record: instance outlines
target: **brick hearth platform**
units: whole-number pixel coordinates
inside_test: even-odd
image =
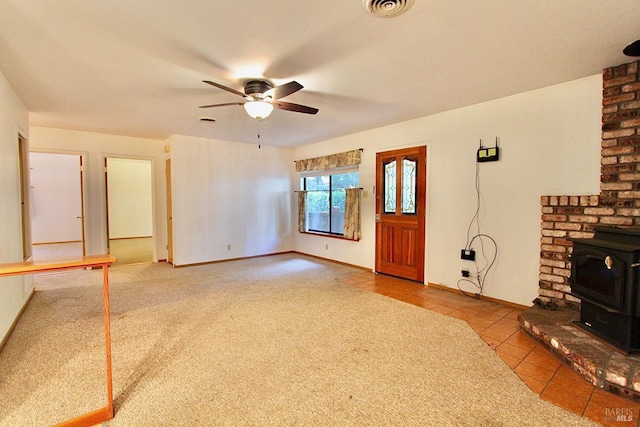
[[[561,308],[554,310],[548,310],[535,306],[522,312],[519,317],[520,324],[523,330],[547,346],[551,352],[555,354],[594,385],[603,389],[636,401],[640,401],[640,354],[631,354],[627,355],[608,344],[592,336],[573,323],[579,320],[579,312],[571,309]]]

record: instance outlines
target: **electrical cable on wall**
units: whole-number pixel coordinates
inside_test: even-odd
[[[462,251],[462,259],[474,260],[476,273],[474,274],[468,273],[465,277],[465,273],[469,270],[463,270],[463,277],[457,281],[458,288],[464,295],[475,298],[479,298],[482,295],[487,275],[494,265],[497,258],[498,247],[494,238],[481,232],[480,221],[481,196],[480,185],[479,162],[476,162],[475,184],[476,194],[476,209],[467,229],[466,245]],[[483,265],[480,265],[473,249],[473,242],[477,242],[480,246],[480,253],[484,261]],[[493,245],[493,256],[489,260],[485,250],[485,240],[487,240]],[[470,284],[475,288],[475,292],[465,291],[462,287],[463,284]],[[476,226],[476,234],[472,236],[471,233],[474,222]],[[480,144],[482,147],[482,140]]]

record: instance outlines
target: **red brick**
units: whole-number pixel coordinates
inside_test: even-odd
[[[570,216],[569,219],[570,222],[579,223],[589,223],[593,224],[598,222],[598,218],[594,216],[589,216],[583,215],[579,216],[577,215],[575,216]]]
[[[565,246],[555,245],[541,245],[541,249],[545,251],[553,252],[558,253],[564,253],[566,252],[566,248]]]
[[[640,215],[640,209],[639,209],[619,208],[621,209],[617,209],[617,215],[621,216],[632,217],[639,217]]]
[[[559,223],[555,224],[555,228],[559,230],[565,230],[570,231],[568,230],[578,231],[582,229],[582,225],[578,223],[570,223],[562,222],[564,223]]]
[[[542,218],[544,221],[549,221],[562,222],[567,220],[567,216],[565,215],[556,215],[548,214],[544,214],[543,213]]]
[[[629,218],[613,216],[607,216],[609,217],[604,217],[600,218],[600,220],[601,224],[612,225],[629,226],[633,225],[633,218]]]
[[[630,136],[635,135],[635,128],[628,128],[624,129],[616,130],[606,132],[602,132],[602,139],[608,139],[626,137]]]
[[[558,260],[541,259],[540,264],[546,266],[560,268],[564,268],[566,267],[566,263],[564,261]]]
[[[605,88],[609,88],[613,86],[623,85],[627,83],[631,83],[637,81],[636,76],[632,74],[631,75],[627,75],[608,80],[603,81],[603,87]]]
[[[640,199],[640,191],[622,191],[618,192],[618,197],[624,199]]]
[[[542,236],[549,237],[566,237],[567,233],[566,231],[560,230],[542,230]]]
[[[631,101],[633,102],[629,102],[621,104],[620,106],[623,111],[628,110],[636,110],[640,108],[640,101]],[[603,107],[603,112],[604,114],[604,109],[607,107]],[[618,111],[620,110],[619,108]]]
[[[618,182],[612,182],[610,183],[601,183],[600,187],[602,191],[621,191],[630,190],[633,188],[633,184],[629,182],[622,183]]]
[[[623,86],[622,87],[622,91],[625,92],[630,92],[640,90],[640,83],[636,82],[634,83],[627,84]]]
[[[571,289],[569,285],[557,284],[553,284],[552,287],[553,290],[556,290],[565,293],[567,293],[571,291]]]
[[[603,105],[617,104],[620,103],[632,101],[636,99],[636,97],[635,93],[627,93],[619,95],[605,98],[603,98]]]
[[[635,152],[634,147],[630,146],[617,146],[615,147],[607,148],[603,148],[601,151],[602,156],[614,156],[626,154],[631,154]]]
[[[571,270],[569,269],[567,269],[553,268],[553,274],[557,276],[560,276],[568,278],[571,274]]]
[[[570,232],[569,235],[572,238],[581,238],[588,239],[593,238],[594,234],[593,232],[579,232],[575,231],[577,232]]]
[[[614,215],[615,211],[613,208],[585,208],[584,210],[584,214],[587,215],[599,215],[597,216],[604,215]]]
[[[539,295],[546,296],[551,298],[555,298],[562,299],[564,295],[564,293],[557,291],[542,289],[539,290]]]
[[[625,173],[619,175],[619,179],[622,181],[640,181],[640,173]]]
[[[621,125],[623,128],[636,127],[640,126],[640,119],[631,119],[629,120],[625,120],[621,122]]]

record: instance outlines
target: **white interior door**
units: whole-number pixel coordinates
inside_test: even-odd
[[[81,156],[73,154],[43,153],[31,152],[30,157],[31,199],[30,211],[32,232],[32,240],[34,247],[34,258],[75,257],[84,255],[83,206],[81,160]]]

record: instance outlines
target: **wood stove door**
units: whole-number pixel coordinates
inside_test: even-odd
[[[622,252],[614,250],[602,249],[575,242],[572,257],[572,265],[571,288],[572,293],[581,298],[586,299],[593,303],[631,315],[631,305],[626,296],[628,290],[626,284],[628,265]]]

